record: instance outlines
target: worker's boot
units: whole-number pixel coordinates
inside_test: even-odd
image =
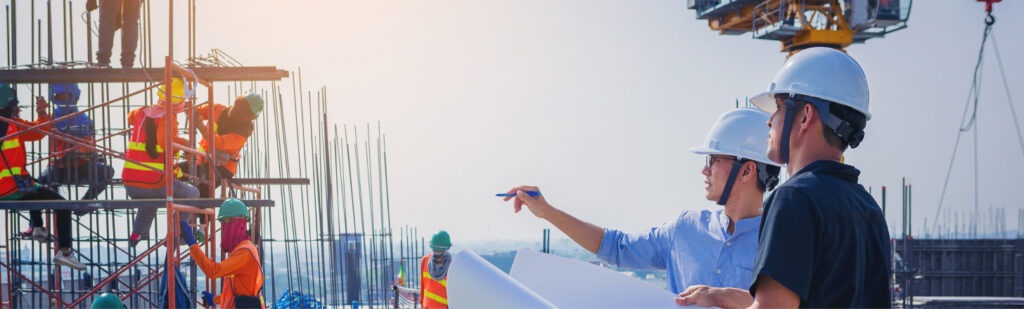
[[[72,268],[80,271],[86,269],[86,265],[82,263],[75,258],[71,256],[71,250],[66,248],[61,250],[61,252],[57,254],[54,258],[54,263]]]

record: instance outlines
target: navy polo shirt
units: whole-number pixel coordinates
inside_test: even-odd
[[[758,276],[769,275],[800,297],[802,307],[891,307],[889,279],[891,275],[891,252],[886,221],[878,204],[857,181],[860,171],[851,166],[832,161],[816,161],[802,169],[772,193],[764,204],[758,253],[754,265],[754,276],[749,292],[754,295]]]

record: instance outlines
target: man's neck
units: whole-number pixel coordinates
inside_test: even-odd
[[[759,191],[754,189],[755,192],[735,192],[735,195],[730,198],[725,207],[724,211],[726,215],[730,220],[728,228],[729,233],[733,233],[735,230],[736,222],[745,219],[753,218],[761,215],[762,200],[763,194]]]
[[[843,153],[838,149],[828,145],[822,139],[821,143],[816,143],[815,145],[791,146],[789,163],[787,165],[787,172],[790,177],[805,167],[815,162],[825,160],[830,161],[841,162]]]

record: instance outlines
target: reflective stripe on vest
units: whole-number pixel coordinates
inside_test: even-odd
[[[28,175],[26,168],[25,170],[26,158],[26,154],[24,144],[17,138],[13,138],[8,140],[4,140],[0,145],[1,150],[6,160],[0,162],[0,198],[18,192],[18,188],[16,182],[12,176],[17,175]],[[13,134],[19,131],[15,125],[9,125],[7,131],[7,135]]]
[[[146,146],[145,142],[129,142],[127,147],[129,151],[130,150],[141,151],[145,152],[146,150]],[[155,145],[156,152],[160,153],[164,152],[163,148],[159,145]]]
[[[125,161],[124,168],[129,169],[145,171],[163,170],[164,166],[164,163],[146,162],[141,162],[145,165],[140,165],[129,161]],[[151,168],[147,168],[147,166]]]
[[[19,147],[20,141],[17,137],[13,139],[4,141],[0,147],[3,151]]]
[[[142,186],[158,186],[164,183],[164,178],[163,174],[164,166],[164,149],[158,145],[156,145],[157,158],[151,158],[146,150],[145,141],[147,137],[144,127],[147,117],[142,116],[134,123],[127,147],[126,152],[126,158],[142,163],[140,164],[134,163],[126,160],[122,174],[122,179],[125,183],[130,185],[134,184]]]
[[[449,303],[445,297],[438,295],[434,293],[428,289],[424,289],[424,293],[423,297],[427,298],[442,304],[446,305]],[[446,278],[439,281],[433,279],[429,272],[423,272],[420,278],[425,278],[422,280],[427,280],[440,285],[441,286],[446,288]]]
[[[11,177],[14,175],[22,175],[27,173],[20,167],[12,167],[14,168],[0,170],[0,178],[4,178]]]
[[[423,292],[422,299],[422,304],[424,308],[448,307],[446,279],[436,280],[430,275],[428,270],[430,255],[421,258],[421,283]]]

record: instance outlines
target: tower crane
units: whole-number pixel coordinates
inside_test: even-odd
[[[873,38],[883,37],[889,33],[906,28],[913,0],[688,0],[687,8],[695,11],[698,19],[707,20],[709,27],[723,35],[740,35],[750,32],[755,39],[780,41],[781,51],[791,54],[808,47],[821,46],[830,47],[842,50],[854,43],[861,43]]]

